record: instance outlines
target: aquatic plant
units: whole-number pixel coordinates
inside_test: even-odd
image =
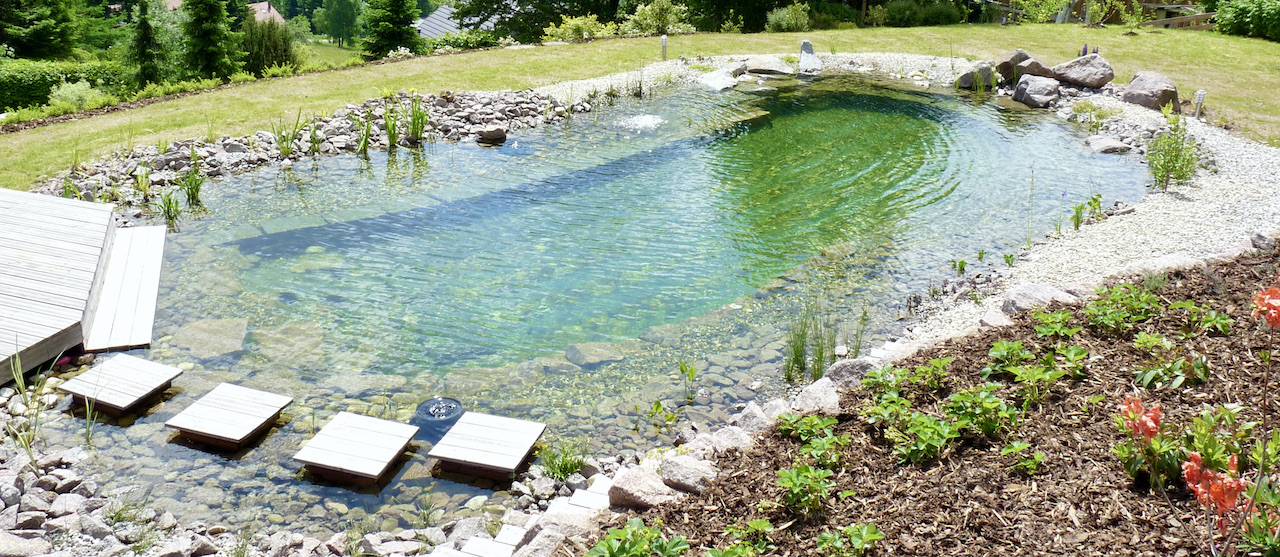
[[[685,391],[686,398],[686,402],[693,402],[695,395],[694,384],[697,374],[697,369],[683,361],[679,361],[679,371]]]
[[[198,159],[193,159],[192,164],[185,175],[179,180],[179,187],[183,192],[186,199],[187,207],[193,210],[200,210],[204,208],[200,195],[205,178],[199,172],[199,164]]]
[[[1003,254],[1002,258],[1007,267],[1011,267],[1016,260],[1016,256],[1013,254]]]
[[[367,115],[356,122],[359,132],[357,147],[358,154],[367,156],[371,133],[372,125],[372,117]]]
[[[83,200],[83,196],[72,180],[68,177],[64,177],[62,181],[62,187],[61,196],[65,198]]]
[[[320,152],[322,143],[323,141],[316,123],[312,123],[308,128],[309,134],[309,153],[316,154]]]
[[[540,446],[536,452],[536,456],[540,461],[546,475],[560,481],[564,481],[570,476],[580,471],[588,454],[589,443],[586,438],[577,437],[568,439],[558,439],[553,442]]]
[[[869,312],[865,309],[863,309],[855,325],[852,344],[849,348],[851,357],[855,358],[859,357],[870,320]]]
[[[182,215],[181,205],[176,196],[176,191],[171,191],[160,196],[157,207],[169,230],[175,232],[178,230],[178,224]]]
[[[418,98],[414,97],[410,99],[407,126],[407,140],[411,143],[416,144],[422,140],[426,129],[429,123],[429,114]]]
[[[398,145],[399,133],[399,122],[400,116],[399,103],[389,96],[384,103],[384,119],[389,149],[393,149]]]
[[[1084,219],[1084,212],[1086,208],[1086,204],[1072,205],[1072,213],[1071,220],[1073,227],[1073,229],[1078,231],[1083,223]]]
[[[784,365],[784,377],[787,382],[794,383],[805,374],[807,367],[807,351],[812,310],[806,307],[797,318],[793,319],[787,334],[788,340],[788,345],[786,349]]]
[[[152,183],[150,177],[150,168],[144,165],[139,165],[134,174],[135,178],[134,183],[134,190],[141,196],[144,203],[150,203],[152,195]]]
[[[809,377],[812,382],[822,378],[825,373],[826,368],[836,361],[835,349],[838,337],[838,328],[835,322],[826,318],[815,316],[811,325],[813,344],[812,357],[809,368]]]
[[[299,109],[294,123],[291,127],[285,126],[284,122],[272,121],[273,134],[276,140],[277,148],[281,156],[285,158],[290,157],[294,150],[294,142],[300,137],[303,126],[301,124],[301,109]]]

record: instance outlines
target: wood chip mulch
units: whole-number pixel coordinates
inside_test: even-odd
[[[1070,341],[1089,350],[1084,379],[1058,381],[1046,403],[1027,411],[1015,432],[990,440],[965,438],[933,462],[918,465],[900,464],[887,442],[857,414],[869,394],[860,387],[844,394],[837,432],[850,437],[827,514],[819,519],[799,522],[771,502],[782,502],[784,490],[777,486],[777,470],[793,467],[799,443],[773,431],[747,452],[719,456],[721,476],[709,489],[675,504],[637,514],[648,523],[661,518],[666,534],[687,536],[696,556],[731,543],[724,528],[762,517],[783,528],[769,535],[778,556],[821,555],[816,545],[817,534],[850,524],[873,523],[886,535],[872,554],[935,556],[1094,555],[1175,556],[1208,554],[1204,544],[1205,518],[1200,506],[1182,485],[1168,491],[1171,503],[1130,479],[1110,449],[1123,439],[1111,418],[1127,395],[1136,395],[1165,409],[1165,422],[1185,427],[1205,404],[1239,403],[1248,407],[1242,417],[1277,427],[1274,404],[1265,412],[1272,396],[1264,386],[1267,368],[1258,360],[1258,350],[1277,348],[1277,340],[1250,316],[1252,294],[1277,282],[1278,254],[1255,253],[1229,261],[1167,274],[1170,281],[1156,292],[1166,308],[1159,317],[1139,325],[1137,330],[1161,334],[1176,343],[1178,354],[1199,353],[1207,358],[1214,376],[1204,384],[1174,389],[1141,389],[1134,385],[1134,371],[1149,367],[1151,357],[1134,349],[1130,338],[1112,337],[1087,327]],[[1039,357],[1055,340],[1038,338],[1032,327],[1040,322],[1025,314],[1011,327],[989,329],[945,342],[897,365],[908,369],[934,358],[952,357],[949,388],[937,393],[913,386],[906,391],[914,409],[940,416],[940,402],[952,391],[984,383],[977,371],[989,364],[988,350],[996,339],[1020,340]],[[1178,337],[1187,312],[1167,309],[1170,303],[1190,299],[1203,308],[1224,312],[1235,320],[1228,336]],[[1013,470],[1014,456],[1000,456],[1000,449],[1012,440],[1024,440],[1047,455],[1039,473],[1031,477]],[[1018,388],[1006,377],[999,396],[1021,404]],[[1073,308],[1075,325],[1084,325],[1081,305]],[[840,501],[834,494],[852,489],[855,495]]]

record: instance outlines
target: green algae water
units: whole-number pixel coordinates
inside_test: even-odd
[[[438,144],[368,155],[323,157],[225,179],[205,186],[208,211],[168,238],[154,347],[138,354],[185,368],[177,394],[129,426],[102,425],[97,436],[99,468],[118,485],[143,484],[147,501],[185,517],[235,524],[335,531],[351,520],[386,529],[419,525],[434,508],[457,514],[495,512],[512,497],[501,484],[426,473],[422,447],[383,484],[359,490],[326,484],[304,473],[291,456],[329,417],[342,410],[409,422],[418,403],[436,395],[457,397],[468,409],[548,422],[550,437],[588,436],[599,454],[669,443],[671,431],[651,424],[644,410],[663,400],[687,422],[718,423],[744,402],[782,396],[781,352],[797,307],[819,307],[840,324],[843,343],[863,310],[871,317],[871,339],[890,333],[906,297],[951,274],[947,261],[965,258],[975,273],[1037,236],[1092,195],[1132,201],[1142,195],[1146,169],[1130,158],[1094,154],[1083,145],[1083,133],[1042,114],[1012,111],[943,94],[888,88],[854,76],[831,76],[807,82],[783,81],[767,91],[715,94],[679,87],[655,91],[650,99],[606,102],[562,125],[516,133],[501,147]],[[260,444],[232,456],[177,441],[162,423],[223,380],[296,397],[297,402]],[[565,360],[566,346],[600,342],[612,359],[582,368]],[[674,372],[681,359],[700,369],[691,404]]]

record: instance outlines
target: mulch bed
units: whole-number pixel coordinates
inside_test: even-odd
[[[850,524],[875,523],[885,535],[874,555],[1205,555],[1205,517],[1200,506],[1183,485],[1167,491],[1174,508],[1161,496],[1132,481],[1110,449],[1122,439],[1111,418],[1127,395],[1140,395],[1148,404],[1159,401],[1168,424],[1188,425],[1204,404],[1240,403],[1249,407],[1241,417],[1258,421],[1270,396],[1264,386],[1265,367],[1257,358],[1258,350],[1273,347],[1273,337],[1250,316],[1252,294],[1275,283],[1280,259],[1275,253],[1246,255],[1231,261],[1168,274],[1169,282],[1156,292],[1166,308],[1159,317],[1138,326],[1139,331],[1163,334],[1181,349],[1207,356],[1213,375],[1207,383],[1176,389],[1145,390],[1134,386],[1134,371],[1149,367],[1150,357],[1134,349],[1130,339],[1111,337],[1087,327],[1070,342],[1090,350],[1085,379],[1058,381],[1046,403],[1028,411],[1015,432],[993,441],[966,439],[954,445],[937,461],[919,465],[900,464],[886,441],[857,414],[868,395],[861,387],[846,393],[837,433],[851,436],[844,453],[845,469],[836,471],[833,494],[852,489],[857,494],[842,501],[833,496],[827,514],[820,519],[794,522],[785,510],[767,503],[783,501],[784,490],[777,486],[776,470],[792,467],[800,443],[772,432],[748,452],[720,456],[721,477],[706,492],[673,505],[638,514],[648,523],[660,518],[668,535],[685,535],[699,557],[706,548],[728,546],[724,528],[762,517],[786,528],[769,535],[780,556],[817,555],[817,534]],[[896,366],[907,369],[939,357],[952,357],[950,389],[934,393],[913,385],[905,392],[916,410],[939,415],[936,403],[952,391],[983,383],[977,372],[991,362],[987,353],[995,339],[1020,340],[1038,356],[1055,341],[1036,336],[1031,315],[1022,315],[1010,327],[991,329],[943,343]],[[1178,339],[1186,311],[1166,309],[1171,302],[1193,299],[1199,307],[1224,312],[1235,320],[1229,336]],[[1017,459],[999,454],[1002,446],[1015,439],[1025,440],[1047,455],[1039,473],[1030,477],[1010,469]],[[1007,377],[1000,397],[1020,403],[1018,390]],[[1266,425],[1279,425],[1271,405]],[[1076,307],[1075,325],[1084,325],[1080,307]],[[1091,404],[1088,398],[1101,394],[1103,401]]]

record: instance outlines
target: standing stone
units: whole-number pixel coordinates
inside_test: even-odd
[[[1017,76],[1022,75],[1016,72],[1016,70],[1022,62],[1033,59],[1032,55],[1023,49],[1017,49],[1001,57],[995,65],[995,69],[1000,75],[1004,83],[1013,82]]]
[[[802,41],[798,68],[800,73],[805,74],[815,74],[821,72],[824,66],[822,61],[815,55],[811,42],[807,39]]]
[[[1180,113],[1179,98],[1177,92],[1176,85],[1166,76],[1157,72],[1147,71],[1139,71],[1135,75],[1123,94],[1122,100],[1155,110],[1160,110],[1164,106],[1171,104],[1175,113]]]
[[[1055,79],[1029,75],[1024,75],[1019,80],[1013,95],[1013,100],[1034,108],[1045,108],[1059,99],[1059,82]]]
[[[1114,71],[1108,62],[1098,54],[1089,54],[1053,67],[1054,74],[1059,81],[1083,87],[1094,88],[1099,88],[1108,83],[1114,78]]]

